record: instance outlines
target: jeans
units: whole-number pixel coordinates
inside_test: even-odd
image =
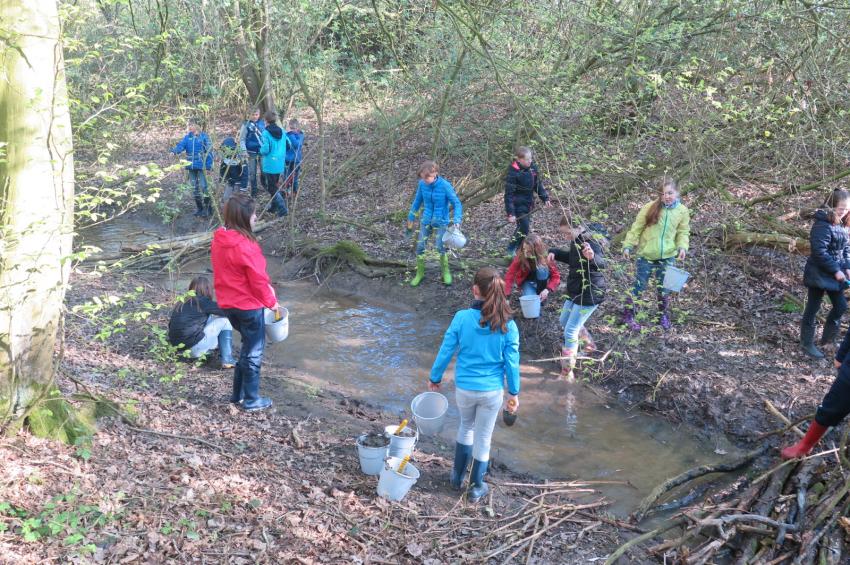
[[[197,201],[208,194],[208,186],[205,171],[201,169],[188,169],[188,178],[193,190],[193,194],[196,200]]]
[[[288,210],[286,202],[282,195],[278,189],[278,183],[280,179],[280,173],[270,173],[262,172],[262,182],[264,187],[272,197],[272,201],[269,209],[279,215],[277,216],[284,216],[288,214]]]
[[[208,318],[204,328],[204,337],[190,349],[190,355],[194,358],[198,358],[210,351],[216,349],[219,345],[219,334],[223,331],[232,331],[232,325],[227,318],[211,315]],[[231,351],[219,351],[224,362],[231,358]]]
[[[598,308],[598,305],[589,305],[585,306],[579,305],[573,302],[568,298],[565,302],[560,315],[560,323],[564,330],[564,347],[573,351],[577,351],[580,331],[593,312]]]
[[[489,461],[491,439],[503,398],[503,393],[502,389],[491,391],[475,391],[456,388],[456,402],[459,410],[460,418],[456,441],[463,445],[473,445],[473,458],[482,462]]]
[[[247,161],[249,180],[249,184],[251,191],[251,196],[255,199],[258,191],[257,171],[261,160],[259,154],[249,152]]]
[[[808,294],[805,308],[803,313],[802,322],[803,326],[814,328],[816,324],[816,316],[820,308],[824,294],[828,295],[832,308],[826,320],[825,327],[834,326],[836,330],[840,324],[841,318],[848,308],[848,304],[843,291],[829,291],[819,288],[808,287]]]
[[[675,258],[670,258],[651,261],[638,256],[636,263],[636,277],[632,292],[633,296],[637,298],[643,290],[647,287],[650,277],[654,275],[657,292],[659,296],[663,296],[671,294],[663,289],[663,281],[665,273],[667,267],[675,262]]]
[[[284,178],[285,182],[292,188],[292,193],[296,195],[298,191],[301,163],[294,161],[286,161],[285,165]]]
[[[234,329],[240,333],[242,342],[240,356],[236,364],[233,381],[233,390],[231,401],[235,403],[244,399],[246,403],[257,400],[259,396],[260,369],[264,351],[265,335],[264,308],[252,310],[226,309],[227,317]]]
[[[416,249],[416,255],[422,255],[425,251],[427,242],[435,227],[437,231],[436,236],[436,246],[440,254],[446,253],[442,239],[447,229],[448,225],[437,226],[426,224],[421,224],[419,236]]]
[[[517,211],[516,222],[516,228],[508,248],[509,252],[513,252],[520,247],[522,242],[528,234],[530,230],[531,216],[531,212],[521,211]]]
[[[549,277],[549,271],[548,267],[537,267],[536,272],[534,277],[531,276],[522,283],[521,292],[523,296],[530,295],[536,295],[543,291],[546,287]]]

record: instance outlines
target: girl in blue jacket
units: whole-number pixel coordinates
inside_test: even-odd
[[[269,208],[271,212],[276,212],[279,218],[288,214],[286,202],[279,190],[280,175],[284,170],[287,141],[283,131],[277,123],[278,119],[277,113],[269,110],[265,115],[266,126],[261,135],[261,146],[259,151],[262,158],[262,183],[265,188],[272,198]]]
[[[293,118],[288,121],[286,134],[287,140],[286,157],[284,177],[284,183],[286,187],[291,187],[291,191],[294,196],[298,194],[299,180],[302,158],[302,152],[304,137],[304,133],[301,129],[299,119]]]
[[[169,151],[178,155],[185,152],[189,163],[186,167],[190,183],[193,188],[194,197],[197,209],[195,215],[197,217],[209,217],[211,213],[211,200],[208,193],[208,186],[205,171],[211,170],[213,163],[213,155],[211,141],[207,134],[201,130],[200,124],[195,120],[191,120],[189,124],[189,131],[179,143]]]
[[[408,229],[412,229],[418,210],[423,209],[420,218],[420,230],[417,247],[417,272],[410,284],[414,287],[418,286],[424,278],[425,270],[424,254],[427,242],[436,227],[436,244],[440,257],[443,283],[449,286],[452,282],[452,277],[449,269],[448,258],[442,239],[449,224],[449,205],[453,212],[453,224],[459,228],[462,220],[462,205],[451,184],[439,174],[438,164],[430,160],[422,163],[418,169],[419,181],[416,194],[408,215]]]
[[[470,308],[456,313],[446,333],[430,374],[429,390],[437,392],[444,373],[453,356],[457,353],[455,370],[456,400],[460,414],[451,484],[457,490],[461,489],[469,461],[473,459],[468,499],[475,503],[488,493],[489,488],[483,479],[488,467],[492,434],[503,399],[503,389],[506,382],[509,395],[508,410],[515,413],[519,404],[518,398],[520,387],[519,358],[519,336],[505,292],[505,282],[495,268],[485,267],[476,272],[472,289],[474,300]]]

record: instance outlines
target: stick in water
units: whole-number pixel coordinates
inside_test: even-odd
[[[394,435],[400,435],[401,433],[405,428],[409,420],[405,418],[394,432]]]

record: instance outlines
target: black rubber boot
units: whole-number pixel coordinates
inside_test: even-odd
[[[840,326],[840,321],[834,322],[828,320],[824,326],[821,339],[821,345],[830,345],[834,343],[835,339],[839,332]]]
[[[194,215],[196,217],[203,217],[205,208],[202,196],[196,195],[195,198],[196,207],[196,211]]]
[[[464,445],[460,443],[456,443],[456,447],[453,466],[450,480],[452,488],[457,491],[461,491],[467,471],[469,463],[472,457],[472,445]]]
[[[484,480],[484,477],[487,471],[489,461],[484,462],[474,459],[473,462],[470,480],[470,488],[468,494],[468,500],[471,502],[477,502],[482,498],[487,495],[489,491],[489,487]]]
[[[805,323],[801,327],[801,338],[800,340],[803,351],[810,357],[816,359],[823,359],[824,355],[814,344],[814,339],[815,329],[814,325],[810,325]]]

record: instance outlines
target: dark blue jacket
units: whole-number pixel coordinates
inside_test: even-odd
[[[262,134],[265,129],[265,122],[261,119],[255,122],[248,120],[245,121],[240,129],[239,136],[239,144],[241,151],[258,154],[262,143]]]
[[[300,163],[302,160],[302,151],[304,136],[303,131],[299,130],[297,131],[288,131],[286,134],[288,140],[285,159],[287,163]]]
[[[190,163],[186,168],[193,170],[211,170],[213,163],[213,153],[210,139],[204,131],[195,136],[190,131],[175,147],[171,149],[171,153],[178,154],[185,152]]]
[[[221,160],[219,171],[220,179],[228,183],[233,186],[237,186],[243,189],[247,189],[249,178],[249,170],[245,163],[236,158],[225,158]]]
[[[535,192],[544,203],[549,200],[548,194],[544,187],[537,169],[533,162],[529,168],[521,167],[518,162],[514,160],[509,167],[506,177],[505,200],[505,208],[508,216],[518,216],[530,213],[533,209]]]
[[[829,221],[828,214],[825,210],[817,210],[814,216],[815,219],[810,232],[810,239],[811,251],[804,270],[804,283],[806,287],[818,288],[830,291],[843,290],[843,285],[834,278],[835,273],[850,268],[850,237],[846,228],[842,224],[834,225]]]
[[[408,220],[412,222],[416,219],[416,213],[424,207],[420,220],[421,225],[445,226],[449,224],[449,206],[453,207],[453,223],[460,224],[462,220],[462,205],[451,184],[442,177],[438,176],[433,183],[427,184],[420,179],[415,197],[409,212]]]

